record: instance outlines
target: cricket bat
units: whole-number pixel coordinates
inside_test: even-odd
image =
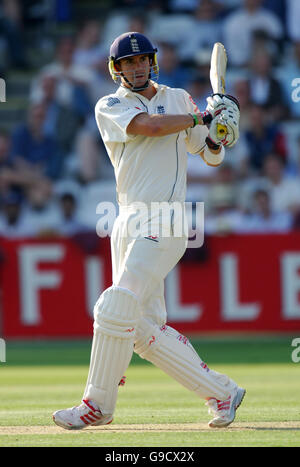
[[[227,56],[225,48],[223,44],[217,41],[214,45],[211,57],[210,76],[210,80],[212,88],[214,94],[217,93],[225,94],[225,79],[227,63]],[[219,124],[218,123],[217,128],[218,136],[223,137],[227,134],[227,129],[225,125]]]

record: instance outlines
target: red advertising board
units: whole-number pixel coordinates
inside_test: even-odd
[[[250,235],[206,238],[202,250],[190,249],[178,265],[167,277],[165,291],[168,316],[168,323],[183,333],[234,331],[269,332],[300,332],[300,235],[296,233],[287,235]],[[109,239],[97,239],[92,248],[83,248],[81,243],[63,239],[42,240],[38,239],[0,240],[0,246],[2,259],[0,280],[2,292],[2,334],[4,338],[33,337],[41,338],[70,337],[90,337],[92,333],[93,317],[93,306],[101,292],[111,284],[111,267]]]

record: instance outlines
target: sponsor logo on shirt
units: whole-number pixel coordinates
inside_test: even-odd
[[[116,104],[121,102],[120,101],[118,98],[108,97],[107,102],[107,106],[111,107]]]

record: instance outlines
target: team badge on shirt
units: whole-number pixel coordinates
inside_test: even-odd
[[[160,114],[165,114],[165,110],[164,106],[160,105],[158,106],[157,107],[157,113]]]

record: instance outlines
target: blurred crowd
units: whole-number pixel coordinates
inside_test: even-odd
[[[300,28],[300,0],[130,0],[93,2],[96,14],[98,4],[104,3],[97,14],[85,17],[78,13],[83,2],[67,0],[33,1],[1,0],[0,5],[0,47],[5,58],[1,65],[0,76],[5,77],[12,71],[34,71],[30,87],[26,120],[15,124],[10,130],[0,128],[0,235],[10,237],[54,235],[70,236],[87,231],[95,231],[97,219],[96,205],[103,200],[116,204],[114,174],[95,123],[94,106],[99,98],[117,89],[109,75],[106,62],[110,44],[117,35],[127,31],[136,31],[146,34],[158,48],[159,83],[184,88],[189,92],[201,110],[206,108],[206,97],[212,93],[209,78],[210,56],[214,42],[223,42],[228,53],[227,92],[237,97],[241,108],[240,138],[235,147],[226,151],[225,162],[217,169],[207,166],[196,156],[189,155],[187,201],[205,203],[205,229],[208,234],[288,232],[300,229]],[[45,44],[54,52],[50,61],[37,70],[28,58],[28,48],[35,48],[42,55]],[[42,43],[33,44],[23,39],[31,27]],[[52,25],[63,25],[61,34],[51,35]]]

